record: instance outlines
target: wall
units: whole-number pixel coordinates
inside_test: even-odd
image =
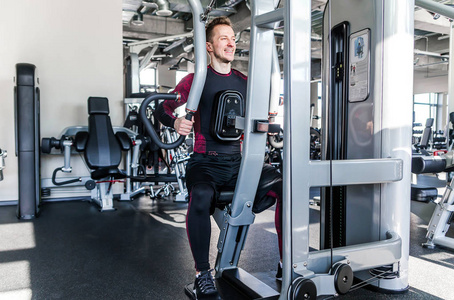
[[[58,137],[60,132],[67,126],[80,125],[87,125],[87,97],[92,96],[104,96],[109,98],[112,121],[114,125],[123,125],[123,113],[122,20],[122,0],[82,0],[78,1],[60,0],[16,0],[12,1],[0,0],[0,9],[2,13],[0,20],[0,97],[1,104],[0,115],[0,148],[8,150],[4,172],[4,180],[0,182],[0,200],[18,200],[17,159],[15,155],[13,90],[14,86],[15,64],[23,62],[36,64],[41,90],[41,137]],[[50,177],[54,168],[63,165],[63,155],[47,155],[42,157],[41,177]],[[78,157],[79,161],[75,160],[73,175],[87,176],[88,172]]]

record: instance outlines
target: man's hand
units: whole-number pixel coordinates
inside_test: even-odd
[[[174,127],[178,134],[183,135],[185,136],[189,134],[192,128],[194,122],[194,118],[193,116],[191,121],[185,119],[185,116],[178,118],[175,120]]]

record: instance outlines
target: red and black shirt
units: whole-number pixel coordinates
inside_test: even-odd
[[[215,155],[237,154],[241,152],[241,140],[229,142],[216,140],[210,134],[210,127],[212,115],[212,107],[216,96],[219,92],[229,90],[235,90],[242,94],[244,100],[246,99],[247,85],[247,77],[239,71],[233,69],[227,74],[222,74],[217,72],[210,66],[208,66],[207,74],[205,83],[197,111],[194,117],[194,152]],[[173,114],[174,110],[187,102],[190,89],[195,75],[192,73],[184,77],[175,88],[174,93],[180,93],[181,97],[181,101],[177,102],[172,100],[167,100],[161,103],[156,112],[156,116],[160,122],[166,126],[173,128],[176,117]]]

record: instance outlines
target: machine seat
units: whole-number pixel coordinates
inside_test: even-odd
[[[122,156],[122,152],[131,149],[131,142],[126,133],[122,132],[114,133],[109,115],[109,107],[107,98],[99,97],[89,97],[88,101],[88,132],[77,132],[75,139],[75,147],[76,151],[83,152],[86,164],[92,170],[91,175],[92,179],[112,178],[116,179],[125,178],[126,174],[122,171],[118,169]]]
[[[116,168],[101,168],[91,172],[91,178],[95,180],[99,180],[103,178],[109,177],[115,179],[119,179],[126,178],[126,176],[127,176],[125,172]]]
[[[234,194],[234,190],[224,190],[220,192],[216,200],[216,205],[215,203],[216,208],[223,210],[228,205],[232,202]]]

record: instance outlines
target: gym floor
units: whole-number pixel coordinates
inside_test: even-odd
[[[30,221],[19,221],[15,216],[16,206],[0,206],[0,299],[170,299],[187,299],[184,293],[184,286],[193,281],[194,269],[185,228],[185,217],[187,204],[174,202],[170,199],[152,200],[148,197],[142,196],[130,202],[115,202],[116,211],[100,213],[92,203],[80,201],[43,203],[41,217]],[[433,250],[425,249],[420,246],[424,239],[433,204],[412,201],[409,279],[410,290],[403,294],[382,294],[363,288],[352,291],[340,298],[345,299],[454,299],[454,250],[437,248]],[[256,221],[250,228],[247,241],[238,265],[274,288],[280,288],[274,277],[279,257],[274,222],[274,210],[270,209],[256,216]],[[319,218],[319,207],[314,205],[311,209],[311,246],[317,247],[317,234]],[[219,231],[213,220],[212,229],[211,261],[214,265],[216,254],[215,250]],[[240,295],[225,293],[224,300],[241,299]],[[438,179],[436,183],[442,189],[443,185]],[[447,235],[454,237],[452,230]],[[327,300],[333,297],[318,297]]]

